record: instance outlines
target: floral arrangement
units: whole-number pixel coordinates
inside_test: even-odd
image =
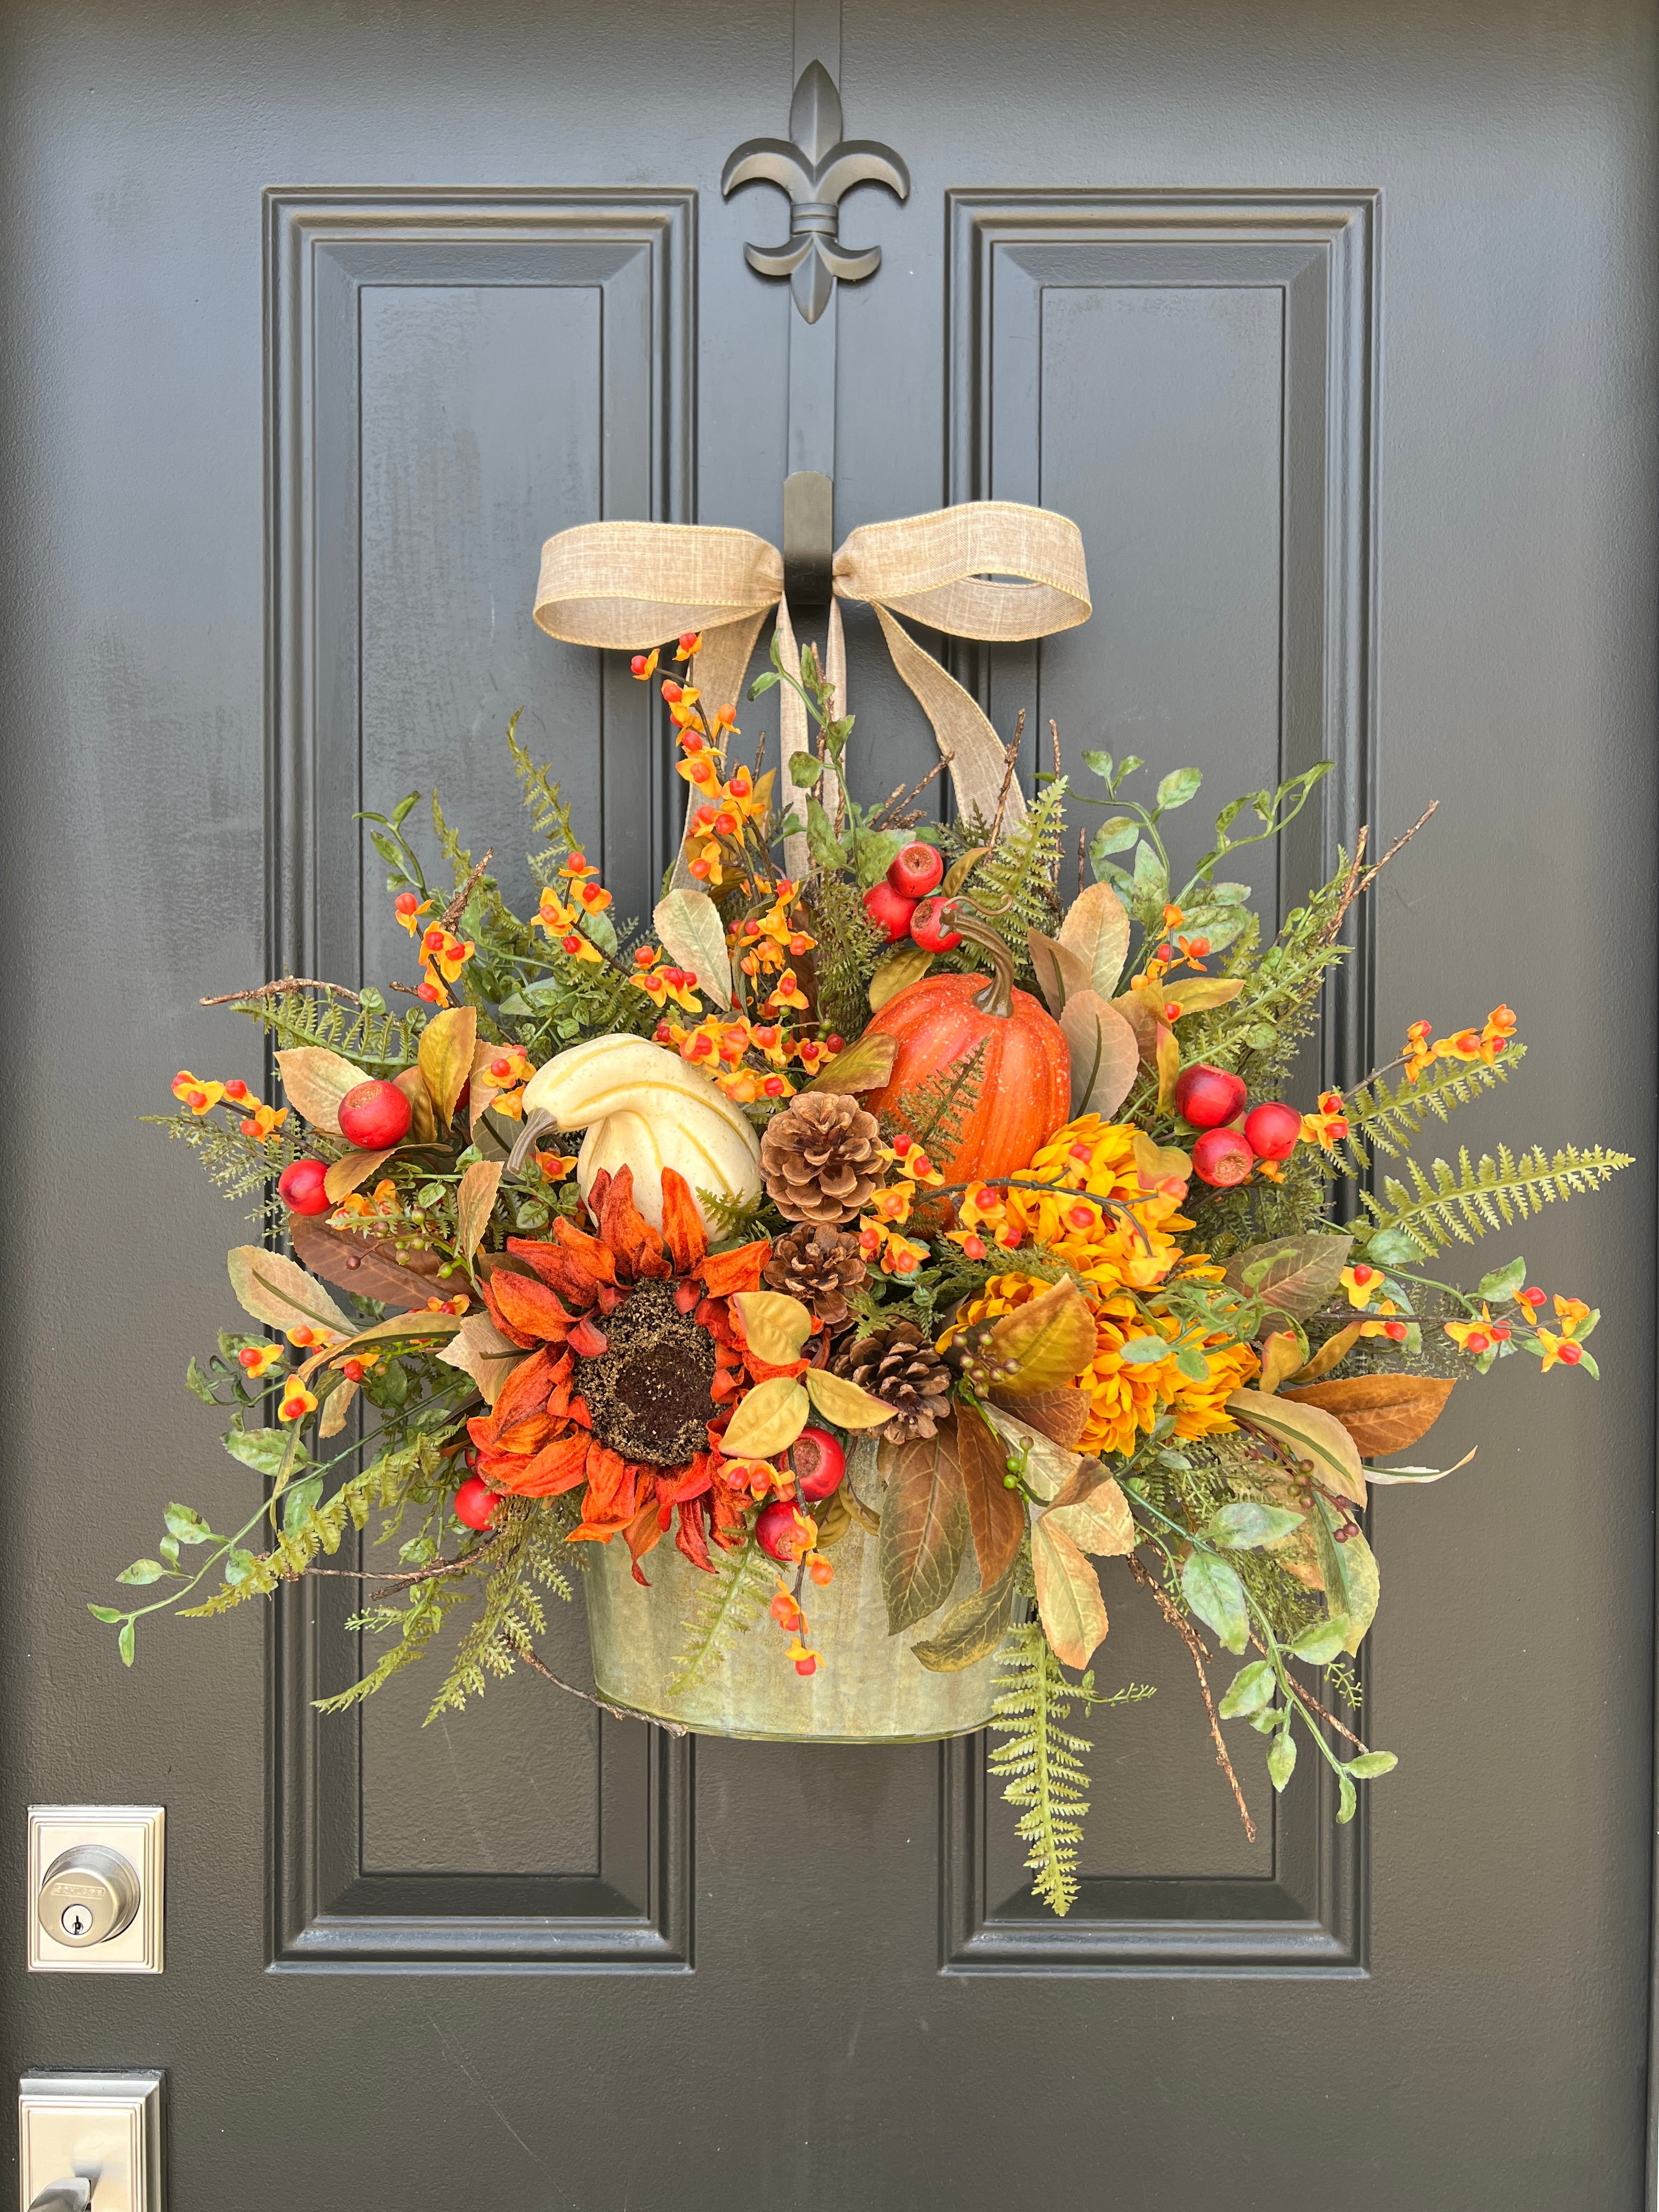
[[[396,1559],[373,1576],[354,1626],[384,1650],[337,1707],[367,1695],[432,1645],[448,1647],[436,1714],[538,1656],[545,1607],[610,1546],[647,1589],[677,1552],[718,1595],[693,1640],[702,1668],[765,1613],[781,1633],[775,1662],[805,1701],[850,1657],[811,1626],[850,1540],[876,1547],[884,1637],[918,1630],[906,1663],[939,1673],[990,1663],[1003,1777],[1040,1893],[1061,1913],[1075,1895],[1083,1772],[1070,1713],[1146,1693],[1096,1687],[1108,1617],[1097,1561],[1115,1561],[1191,1652],[1218,1762],[1251,1825],[1219,1722],[1247,1717],[1282,1791],[1304,1746],[1335,1769],[1340,1821],[1395,1756],[1363,1741],[1355,1659],[1378,1604],[1378,1571],[1363,1527],[1370,1484],[1435,1481],[1445,1469],[1395,1462],[1431,1429],[1456,1382],[1520,1352],[1593,1378],[1593,1307],[1530,1284],[1517,1256],[1464,1289],[1432,1272],[1439,1254],[1604,1182],[1626,1159],[1601,1148],[1412,1161],[1410,1140],[1507,1079],[1524,1054],[1507,1006],[1447,1037],[1417,1022],[1389,1065],[1304,1110],[1283,1095],[1343,945],[1344,918],[1378,874],[1361,845],[1271,933],[1226,867],[1241,848],[1274,839],[1314,797],[1323,768],[1229,804],[1190,876],[1173,878],[1165,827],[1200,783],[1178,769],[1136,800],[1139,760],[1083,756],[1100,789],[1073,793],[1056,764],[1028,810],[1010,799],[1015,745],[994,819],[921,820],[921,785],[866,808],[845,794],[848,733],[811,652],[759,679],[797,688],[814,734],[784,779],[738,757],[737,709],[699,696],[691,634],[662,684],[690,794],[684,847],[648,932],[619,921],[550,774],[507,733],[534,828],[538,910],[523,919],[432,802],[449,888],[435,889],[410,828],[417,795],[367,823],[421,977],[380,992],[290,976],[224,999],[270,1038],[283,1104],[181,1072],[167,1127],[232,1195],[256,1194],[264,1234],[229,1255],[232,1286],[250,1322],[187,1376],[260,1492],[233,1534],[174,1503],[156,1549],[118,1578],[150,1594],[92,1609],[131,1663],[138,1620],[167,1607],[212,1615],[311,1573],[375,1516]],[[1208,1680],[1217,1646],[1243,1662],[1218,1697]],[[1105,812],[1071,843],[1068,805]]]

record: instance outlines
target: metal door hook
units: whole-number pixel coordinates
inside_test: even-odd
[[[92,2184],[83,2178],[75,2177],[52,2183],[32,2199],[27,2212],[89,2212],[92,2206]]]

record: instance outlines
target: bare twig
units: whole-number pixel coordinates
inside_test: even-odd
[[[1339,906],[1322,933],[1320,944],[1332,943],[1355,899],[1368,890],[1382,871],[1430,819],[1438,807],[1438,800],[1431,802],[1409,830],[1399,836],[1378,860],[1368,868],[1363,865],[1368,835],[1368,827],[1360,830],[1352,862]]]
[[[343,986],[315,979],[289,976],[251,988],[199,1000],[203,1006],[213,1006],[274,995],[282,995],[298,989],[316,989],[337,997],[353,1005],[361,1005],[359,995]]]
[[[1180,1634],[1194,1660],[1216,1751],[1217,1762],[1228,1779],[1249,1840],[1254,1843],[1258,1835],[1222,1735],[1205,1668],[1206,1650],[1199,1636],[1139,1557],[1131,1553],[1127,1560],[1133,1577],[1150,1590],[1165,1619]]]
[[[690,1733],[684,1725],[614,1705],[594,1694],[568,1683],[553,1673],[533,1651],[526,1650],[520,1654],[526,1663],[550,1683],[617,1718],[643,1722],[661,1728],[672,1735],[683,1736]]]
[[[928,774],[907,790],[902,785],[897,787],[869,825],[873,829],[881,827],[887,823],[887,817],[898,808],[905,806],[941,774],[953,756],[946,753]]]
[[[1056,720],[1051,717],[1049,724],[1054,773],[1057,780],[1062,773],[1061,753]]]
[[[1086,854],[1086,825],[1079,825],[1078,843],[1077,889],[1078,897],[1081,897],[1084,889],[1085,866]]]
[[[1014,737],[1005,748],[1005,770],[988,851],[988,858],[995,852],[1004,820],[1007,800],[1019,756],[1027,711],[1023,708],[1018,712]]]
[[[471,871],[464,882],[456,891],[440,919],[439,927],[447,931],[451,930],[462,914],[473,890],[484,873],[493,856],[493,849],[487,849],[482,859]]]

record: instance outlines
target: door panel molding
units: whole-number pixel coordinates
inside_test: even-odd
[[[950,279],[946,480],[951,501],[992,497],[1065,507],[1064,486],[1045,483],[1043,295],[1055,289],[1267,289],[1281,302],[1279,759],[1281,777],[1330,757],[1322,817],[1312,809],[1281,842],[1278,896],[1281,913],[1328,873],[1374,813],[1376,494],[1380,194],[1373,191],[952,191],[948,203]],[[1307,1760],[1285,1795],[1263,1808],[1264,1779],[1250,1793],[1273,1831],[1270,1878],[1085,1877],[1070,1916],[1057,1921],[1024,1889],[1006,1898],[989,1894],[984,1842],[988,1789],[982,1736],[945,1746],[941,1760],[941,1961],[944,1971],[1363,1974],[1365,1962],[1366,1813],[1337,1830],[1329,1768]],[[1321,1080],[1343,1087],[1370,1065],[1372,948],[1363,901],[1353,915],[1355,951],[1335,979],[1324,1030]],[[1043,726],[1043,644],[962,653],[958,672],[1001,727],[1029,703],[1034,738]]]
[[[688,190],[274,190],[265,193],[267,547],[265,852],[269,974],[360,974],[364,882],[356,811],[363,804],[362,295],[368,288],[565,287],[596,295],[599,515],[684,521],[694,511],[695,194]],[[355,1670],[345,1584],[287,1588],[272,1608],[269,1676],[272,1702],[270,1961],[276,1969],[686,1970],[691,1960],[692,1755],[690,1742],[599,1714],[595,1761],[597,1866],[568,1873],[508,1875],[363,1872],[362,1739],[357,1714],[323,1718],[312,1701],[345,1686]],[[605,868],[624,909],[636,908],[665,866],[672,795],[649,699],[619,664],[601,672],[598,697]]]

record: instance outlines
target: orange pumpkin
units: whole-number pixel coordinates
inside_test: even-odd
[[[940,921],[990,952],[994,975],[947,974],[925,977],[896,994],[872,1018],[865,1033],[890,1035],[898,1040],[897,1053],[886,1086],[862,1102],[872,1111],[899,1110],[903,1096],[969,1054],[983,1039],[986,1046],[978,1093],[957,1144],[947,1153],[932,1152],[933,1163],[954,1182],[1007,1175],[1028,1164],[1037,1149],[1069,1117],[1071,1082],[1069,1050],[1059,1025],[1034,998],[1012,985],[1012,962],[1001,939],[961,902],[950,901]]]

